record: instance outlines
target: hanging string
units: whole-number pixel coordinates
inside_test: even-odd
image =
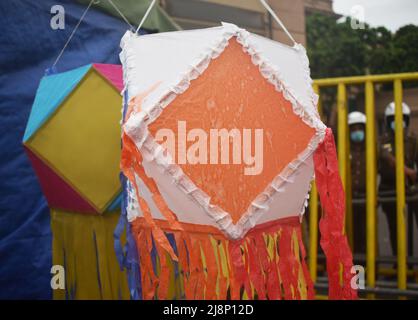
[[[78,22],[73,30],[64,46],[56,59],[52,66],[52,70],[53,69],[60,59],[62,55],[66,49],[72,38],[76,32],[79,26],[83,20],[88,11],[94,2],[95,3],[99,3],[94,1],[96,0],[91,0],[89,4],[83,13]]]
[[[76,25],[65,44],[57,57],[55,61],[50,69],[53,70],[56,65],[59,61],[66,49],[76,32],[81,23],[92,5],[100,3],[100,0],[91,0],[89,4],[84,11],[82,15]],[[113,2],[112,0],[107,0],[122,18],[130,28],[130,30],[135,30],[134,26],[130,23],[123,13],[120,10]]]
[[[297,43],[287,29],[282,22],[275,13],[272,9],[266,2],[265,0],[260,0],[261,3],[267,11],[271,14],[274,19],[281,27],[286,34],[293,42],[296,46]]]
[[[131,31],[135,30],[134,26],[132,25],[124,15],[119,9],[113,2],[112,0],[108,0],[108,1],[118,13],[130,28]]]
[[[260,2],[264,7],[272,16],[274,19],[279,25],[290,39],[296,46],[297,43],[285,26],[279,18],[265,0],[260,0]],[[153,0],[150,4],[147,10],[141,20],[136,31],[136,35],[142,26],[148,16],[156,1],[157,0]]]
[[[152,0],[152,1],[149,6],[147,10],[141,20],[136,30],[135,34],[137,34],[140,29],[148,16],[156,1],[157,0]]]
[[[100,0],[91,0],[89,4],[83,13],[69,37],[56,59],[53,64],[51,69],[55,69],[54,68],[60,59],[77,30],[82,21],[92,5],[100,2]],[[272,9],[266,2],[265,0],[259,0],[264,7],[272,16],[275,20],[281,27],[289,38],[292,40],[294,44],[298,44],[296,42],[285,26]],[[137,34],[149,15],[157,0],[152,0],[144,15],[141,20],[135,32]],[[130,24],[128,20],[115,4],[114,4],[112,0],[108,0],[109,2],[122,18],[129,26],[134,31],[134,27]]]

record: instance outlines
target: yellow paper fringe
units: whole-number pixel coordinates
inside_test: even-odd
[[[120,212],[105,213],[104,215],[85,215],[51,208],[51,226],[53,237],[53,265],[60,265],[64,267],[65,273],[65,289],[53,289],[53,299],[129,299],[129,290],[125,271],[121,271],[115,254],[113,242],[113,232],[116,226]]]
[[[144,299],[312,299],[314,295],[313,286],[304,260],[305,256],[305,250],[301,241],[300,227],[292,226],[279,227],[274,231],[262,232],[254,235],[247,235],[245,239],[238,244],[217,235],[187,232],[189,240],[184,241],[179,232],[165,230],[166,234],[171,234],[175,238],[178,262],[171,259],[170,255],[153,241],[152,234],[143,224],[139,226],[134,224],[133,235],[137,245],[140,259],[142,288]],[[233,246],[238,249],[234,251]]]

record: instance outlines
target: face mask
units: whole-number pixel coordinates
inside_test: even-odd
[[[352,132],[351,132],[350,136],[352,141],[355,142],[362,142],[364,139],[365,134],[363,130],[357,130]]]
[[[394,132],[395,130],[395,121],[392,121],[390,125],[391,128]],[[406,123],[407,122],[403,121],[403,126],[404,130],[406,127]]]

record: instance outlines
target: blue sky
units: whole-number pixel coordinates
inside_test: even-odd
[[[392,31],[396,31],[400,27],[407,24],[413,24],[418,25],[418,0],[333,0],[334,12],[344,15],[352,15],[356,12],[364,12],[364,21],[373,26],[380,26],[382,25]]]

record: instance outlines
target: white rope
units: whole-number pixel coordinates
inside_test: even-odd
[[[272,9],[267,3],[265,0],[260,0],[260,2],[264,7],[271,15],[274,19],[279,25],[290,39],[296,46],[297,43],[285,26],[276,14]],[[156,1],[157,0],[153,0],[150,4],[147,10],[141,20],[135,33],[137,34],[139,30],[142,26],[148,16]]]
[[[64,46],[52,66],[53,69],[60,59],[62,55],[66,49],[71,40],[78,28],[88,11],[93,3],[96,3],[95,0],[91,0],[89,4],[83,13],[78,22],[73,30]]]
[[[272,9],[266,2],[265,0],[260,0],[261,3],[264,7],[272,16],[275,20],[281,27],[283,30],[287,35],[293,42],[296,46],[297,43],[287,29],[282,22],[275,13]]]
[[[134,27],[125,16],[113,2],[112,0],[108,0],[108,1],[119,14],[122,18],[130,27],[130,28],[132,31],[136,29]]]
[[[141,20],[137,28],[135,33],[137,34],[140,29],[148,16],[156,1],[157,0],[152,0],[152,1],[149,6],[147,10]]]

